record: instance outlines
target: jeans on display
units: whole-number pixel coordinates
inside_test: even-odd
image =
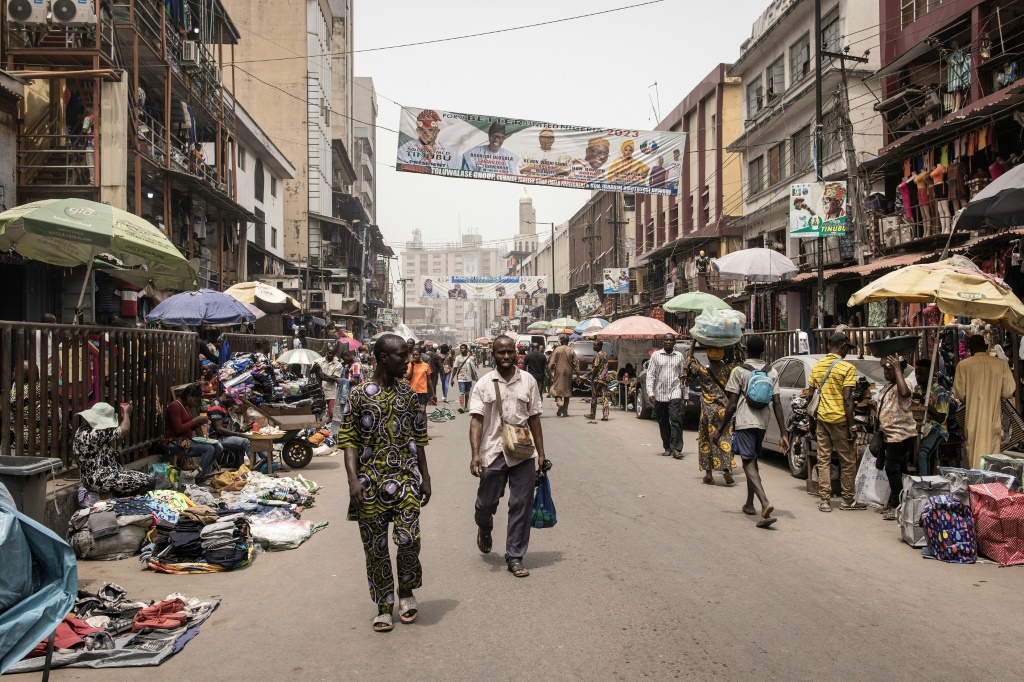
[[[168,444],[168,453],[177,456],[186,456],[198,458],[201,473],[200,475],[205,477],[209,472],[218,451],[219,443],[215,446],[211,444],[198,442],[192,439],[189,450],[187,452],[175,443]]]

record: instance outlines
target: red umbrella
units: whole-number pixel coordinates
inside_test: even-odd
[[[670,333],[675,335],[676,331],[663,322],[650,317],[640,316],[630,316],[612,322],[596,334],[597,340],[642,339],[654,339]]]
[[[343,337],[338,339],[338,344],[342,346],[347,346],[351,350],[358,350],[362,344],[359,340],[349,337]]]
[[[491,339],[490,338],[485,336],[486,337],[481,337],[475,340],[475,343],[480,344],[487,344],[491,343]]]

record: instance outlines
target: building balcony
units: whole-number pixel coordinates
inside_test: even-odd
[[[373,163],[368,154],[362,153],[360,156],[360,161],[361,165],[365,167],[372,173],[374,169],[373,167]]]

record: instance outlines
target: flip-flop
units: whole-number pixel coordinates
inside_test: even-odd
[[[520,561],[516,560],[508,561],[507,567],[508,571],[513,574],[514,577],[521,578],[529,576],[530,574],[529,570],[524,567]]]
[[[391,613],[379,614],[372,622],[372,627],[375,632],[389,632],[393,630],[393,619]]]
[[[767,528],[777,521],[777,519],[773,517],[763,517],[756,523],[756,527],[761,528]]]
[[[724,481],[727,485],[731,485],[734,483],[734,479],[729,471],[724,471],[723,474]]]
[[[399,613],[401,622],[405,624],[411,624],[416,620],[418,613],[418,609],[415,596],[408,597],[399,599]]]
[[[748,515],[756,515],[756,511],[753,507],[752,505],[748,507],[746,506],[741,507],[742,512]]]
[[[761,518],[769,518],[774,510],[775,509],[773,505],[769,503],[762,511]]]

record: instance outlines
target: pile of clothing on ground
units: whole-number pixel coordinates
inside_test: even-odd
[[[252,562],[259,548],[266,550],[293,549],[329,524],[301,521],[302,511],[314,505],[319,485],[299,475],[293,478],[269,476],[242,467],[237,470],[224,472],[213,478],[210,489],[185,482],[172,489],[155,490],[143,496],[100,500],[76,512],[69,521],[68,540],[79,559],[108,560],[123,559],[141,553],[140,560],[154,571],[168,573],[210,573],[242,568]],[[171,471],[168,480],[180,478]]]
[[[220,603],[218,598],[202,600],[174,593],[159,601],[146,603],[130,599],[124,589],[112,583],[105,583],[95,594],[80,590],[73,609],[56,628],[52,667],[108,668],[158,665],[184,647],[186,643],[196,636],[203,622],[207,620]],[[15,673],[43,670],[47,643],[43,640],[26,658],[10,667],[7,672]]]

